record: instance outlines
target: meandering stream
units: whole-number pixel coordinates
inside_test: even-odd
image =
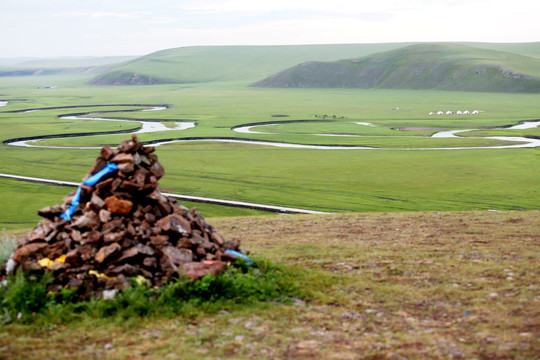
[[[478,139],[489,139],[506,141],[521,142],[520,144],[493,146],[459,147],[419,148],[402,149],[390,148],[356,147],[352,146],[348,147],[337,147],[323,146],[324,149],[330,148],[335,149],[350,149],[405,150],[452,150],[475,149],[496,149],[519,148],[531,148],[540,146],[540,140],[531,138],[519,137],[512,137],[495,136],[491,137],[474,137]],[[234,128],[233,130],[240,133],[249,134],[277,134],[275,133],[256,131],[251,129],[282,124],[276,123],[261,125],[251,125]],[[460,138],[455,134],[477,130],[479,129],[456,130],[442,131],[436,133],[431,136],[433,138]],[[504,129],[513,130],[537,128],[540,124],[540,120],[536,120],[519,124],[514,126],[495,128],[494,129]],[[402,136],[368,136],[358,135],[336,134],[307,134],[315,136],[340,137],[404,137]],[[374,124],[367,122],[355,122],[357,125],[374,127]],[[316,147],[309,145],[312,148],[321,148],[320,146]]]
[[[478,149],[495,149],[528,148],[540,147],[540,140],[522,137],[492,136],[476,138],[517,142],[521,144],[490,146],[460,147],[418,148],[378,148],[362,146],[330,145],[311,145],[259,140],[235,138],[208,138],[202,137],[183,139],[167,140],[152,142],[152,146],[158,146],[172,143],[200,141],[210,141],[252,144],[285,148],[332,150],[451,150]],[[87,117],[79,115],[68,115],[59,117],[63,119],[72,120],[125,121],[140,123],[140,129],[126,134],[133,134],[185,130],[195,127],[195,122],[174,122],[175,127],[169,127],[158,121],[149,121],[134,119],[123,119],[92,117]],[[100,147],[58,146],[39,145],[35,142],[55,137],[54,138],[72,137],[78,134],[70,134],[65,136],[59,135],[7,140],[3,142],[13,146],[47,148],[70,149],[95,149]],[[263,124],[253,124],[232,128],[234,132],[245,134],[263,134],[268,135],[277,133],[272,133],[252,130],[266,126],[279,125],[281,123],[265,123]],[[459,130],[440,131],[432,135],[433,138],[458,138],[457,134],[478,129],[461,129]],[[540,126],[540,120],[536,120],[509,127],[502,127],[496,129],[525,129],[534,128]],[[382,137],[379,136],[345,135],[335,134],[308,134],[306,135],[336,137],[340,136],[355,137]],[[139,111],[158,111],[167,109],[167,106],[147,106]],[[355,122],[360,126],[377,126],[367,122]],[[44,109],[29,109],[19,112],[36,112]],[[77,136],[92,136],[105,135],[102,133],[79,135]],[[113,134],[126,133],[122,131],[111,131],[106,134]],[[0,106],[7,106],[8,101],[0,101]],[[73,108],[82,106],[61,107],[64,108]]]

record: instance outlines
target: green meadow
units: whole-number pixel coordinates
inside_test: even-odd
[[[0,85],[0,99],[9,101],[8,105],[0,108],[0,140],[47,135],[53,137],[34,143],[43,146],[79,146],[98,147],[93,149],[26,148],[0,144],[0,170],[5,173],[80,182],[99,154],[99,147],[108,144],[113,146],[130,136],[125,133],[104,135],[98,133],[139,130],[140,123],[132,121],[67,120],[58,117],[68,114],[88,114],[83,116],[155,121],[167,125],[167,131],[138,134],[139,139],[150,143],[162,140],[191,140],[158,146],[156,153],[167,172],[159,184],[166,191],[190,195],[335,212],[442,211],[489,209],[497,210],[538,209],[540,205],[537,183],[540,174],[539,149],[496,149],[440,150],[436,148],[480,147],[518,144],[514,142],[484,138],[488,136],[539,136],[540,129],[517,130],[493,129],[539,118],[539,95],[534,93],[497,93],[421,90],[367,89],[300,89],[260,88],[248,86],[256,74],[265,74],[269,69],[259,63],[249,75],[189,83],[136,86],[99,86],[87,84],[95,75],[81,74],[2,78]],[[8,229],[27,228],[38,219],[34,211],[41,207],[60,203],[70,189],[0,179],[0,227]],[[306,149],[284,148],[261,144],[205,141],[206,138],[241,139],[292,144],[369,147],[374,149]],[[250,210],[207,205],[197,205],[210,216],[250,215]],[[437,131],[477,128],[458,138],[429,138]],[[480,110],[478,115],[428,115],[439,110]],[[166,104],[168,109],[160,111],[141,111],[145,107],[135,105]],[[184,130],[175,130],[174,122],[194,122],[197,126]],[[235,128],[248,125],[266,125],[252,128],[255,133],[236,133]],[[50,108],[32,112],[12,112],[39,108]],[[45,90],[45,85],[58,86]],[[96,136],[75,136],[82,133]],[[370,122],[373,126],[356,124]]]

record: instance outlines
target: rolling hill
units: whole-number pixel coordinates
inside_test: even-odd
[[[430,44],[406,43],[248,46],[197,46],[167,49],[136,58],[123,57],[99,58],[25,59],[0,59],[0,76],[38,76],[54,74],[81,74],[94,77],[88,82],[93,85],[144,85],[178,83],[224,83],[270,87],[343,87],[437,89],[453,90],[538,92],[540,75],[540,42],[532,43],[452,43]]]
[[[330,62],[311,61],[301,63],[252,84],[252,86],[267,87],[326,88],[381,88],[404,89],[427,89],[498,92],[540,92],[540,58],[504,51],[459,44],[444,43],[442,44],[419,44],[407,46],[397,49],[355,58]]]
[[[197,83],[223,81],[237,81],[248,84],[302,62],[314,60],[319,61],[333,61],[345,58],[356,57],[394,49],[408,45],[404,43],[389,43],[385,44],[361,44],[266,46],[198,46],[168,49],[146,55],[98,76],[91,80],[91,84],[98,85],[118,85],[141,84],[170,83]]]

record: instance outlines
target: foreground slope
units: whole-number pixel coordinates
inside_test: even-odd
[[[417,44],[390,51],[369,55],[364,57],[332,62],[322,62],[312,61],[302,63],[252,84],[261,87],[336,88],[384,88],[407,89],[429,89],[471,91],[522,92],[540,92],[540,59],[509,52],[481,48],[458,44]]]
[[[126,319],[115,321],[83,318],[80,322],[57,326],[54,321],[61,321],[62,313],[51,314],[51,326],[12,324],[0,328],[0,348],[12,358],[41,359],[45,353],[51,358],[83,358],[91,356],[112,359],[138,358],[153,359],[174,358],[304,359],[535,359],[540,351],[540,294],[538,256],[540,216],[538,212],[487,212],[472,212],[357,214],[233,218],[212,219],[213,225],[228,238],[239,237],[253,255],[294,269],[299,287],[312,295],[288,304],[278,301],[263,305],[248,303],[213,312],[205,312],[203,305],[174,318]]]

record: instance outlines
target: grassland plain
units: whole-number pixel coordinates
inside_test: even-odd
[[[31,359],[53,358],[164,359],[235,358],[275,359],[280,358],[375,359],[425,358],[430,359],[535,359],[540,351],[540,312],[538,251],[540,244],[538,211],[520,212],[438,212],[343,214],[308,216],[213,218],[212,223],[226,238],[239,237],[246,249],[298,272],[298,284],[312,296],[291,305],[273,303],[232,306],[216,313],[199,312],[174,318],[134,318],[115,321],[87,317],[67,324],[57,317],[40,326],[14,323],[0,327],[0,346],[2,357]]]
[[[109,104],[169,104],[170,108],[162,111],[136,112],[119,112],[97,116],[168,121],[195,121],[197,126],[191,129],[138,135],[142,141],[151,141],[166,138],[226,137],[312,144],[339,144],[397,148],[498,145],[498,141],[482,139],[432,139],[427,136],[438,130],[466,129],[507,125],[538,118],[538,94],[465,93],[436,91],[325,89],[261,89],[225,83],[120,87],[94,87],[81,85],[80,78],[74,77],[72,83],[59,88],[47,90],[31,88],[27,78],[16,78],[11,85],[1,87],[2,98],[12,101],[0,110],[0,140],[30,136],[136,129],[140,126],[135,122],[110,122],[58,119],[60,114],[122,110],[126,107],[55,109],[26,113],[9,113],[5,111],[63,106]],[[245,144],[197,142],[166,145],[158,148],[157,153],[167,172],[161,183],[164,188],[176,193],[329,211],[414,211],[492,209],[538,209],[540,202],[536,184],[540,171],[537,149],[450,151],[427,151],[331,150],[287,149]],[[2,144],[0,162],[1,172],[79,182],[97,157],[97,150],[19,148]],[[55,145],[98,146],[120,143],[127,135],[48,139],[42,144]],[[275,134],[240,134],[231,129],[243,124],[285,121],[307,120],[303,122],[260,128]],[[3,186],[2,197],[8,200],[2,207],[2,214],[20,213],[16,193]],[[428,116],[429,111],[439,110],[478,109],[482,111],[478,116]],[[2,215],[0,222],[11,229],[18,227],[13,222],[29,223],[37,221],[34,211],[26,218]],[[535,135],[539,130],[489,130],[490,135],[503,134]],[[393,137],[324,137],[311,135],[320,132],[371,136],[388,135]],[[313,122],[325,114],[345,118],[327,123]],[[397,131],[403,127],[426,128],[431,130]],[[353,122],[371,122],[378,127],[360,126]],[[229,216],[237,210],[231,209],[221,213]],[[210,212],[220,216],[219,207]],[[60,203],[60,198],[46,205]]]

